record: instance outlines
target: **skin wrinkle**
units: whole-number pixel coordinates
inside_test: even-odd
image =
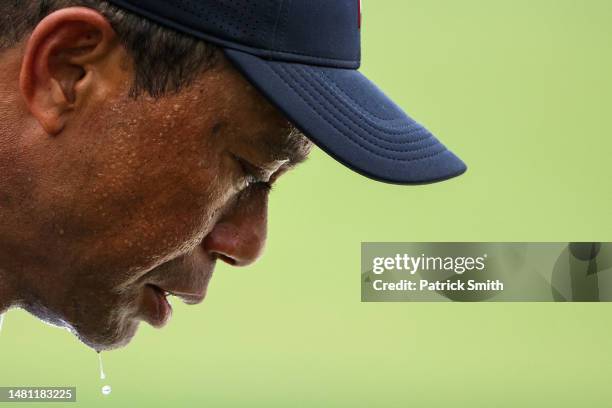
[[[52,38],[41,38],[37,47],[20,46],[0,52],[0,69],[8,74],[0,79],[0,138],[0,312],[16,305],[47,321],[70,327],[86,345],[101,350],[123,346],[133,337],[141,320],[158,325],[151,316],[151,285],[182,294],[186,303],[199,303],[204,297],[217,259],[236,265],[249,265],[261,255],[266,239],[268,188],[265,184],[248,184],[252,178],[240,161],[267,171],[272,182],[296,163],[306,157],[313,145],[222,57],[180,92],[158,97],[132,95],[135,70],[126,50],[115,39],[103,19],[75,13],[55,30],[44,21],[36,28]],[[18,85],[20,77],[33,93],[25,95]],[[89,41],[108,42],[82,48],[83,35]],[[63,125],[57,134],[49,135],[44,129]],[[47,71],[47,59],[53,59],[53,70]],[[61,64],[76,65],[81,69],[65,69]],[[51,91],[58,86],[63,92]]]

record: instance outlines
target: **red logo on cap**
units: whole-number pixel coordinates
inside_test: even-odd
[[[359,19],[358,21],[359,29],[361,29],[362,23],[362,0],[358,0],[359,4]]]

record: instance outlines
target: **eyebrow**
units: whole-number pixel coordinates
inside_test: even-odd
[[[284,137],[280,143],[269,143],[268,147],[271,155],[274,160],[287,160],[289,167],[294,167],[306,161],[311,148],[305,148],[307,144],[312,144],[309,138],[301,131],[292,124],[288,135]]]

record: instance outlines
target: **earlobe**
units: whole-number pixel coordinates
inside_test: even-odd
[[[62,132],[69,120],[71,113],[80,108],[87,102],[87,96],[91,93],[95,78],[100,78],[94,74],[98,66],[101,66],[115,44],[115,33],[106,19],[96,11],[81,7],[74,7],[60,10],[49,15],[38,24],[28,41],[24,54],[20,76],[20,86],[22,95],[31,113],[38,121],[47,134],[56,135]]]

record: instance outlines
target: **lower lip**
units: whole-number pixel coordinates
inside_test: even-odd
[[[143,319],[154,327],[161,328],[167,323],[172,313],[172,309],[165,296],[164,292],[160,289],[151,285],[146,285],[144,289],[143,304],[144,314]]]

